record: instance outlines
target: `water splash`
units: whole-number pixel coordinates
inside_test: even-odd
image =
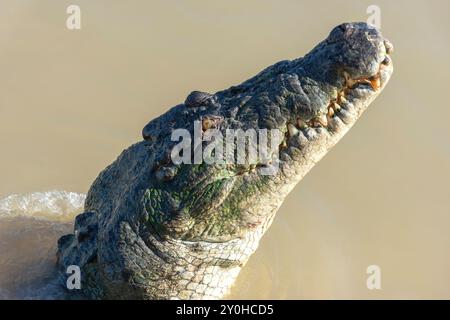
[[[0,218],[5,217],[13,217],[22,216],[47,219],[52,220],[67,220],[72,218],[78,213],[82,211],[86,195],[79,193],[63,191],[49,191],[45,192],[38,192],[26,194],[16,194],[10,195],[4,198],[0,199]]]

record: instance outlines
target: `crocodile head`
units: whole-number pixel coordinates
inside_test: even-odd
[[[168,194],[163,201],[175,205],[162,209],[154,223],[160,233],[186,240],[219,242],[244,237],[246,233],[265,230],[287,194],[320,158],[345,134],[384,87],[389,79],[393,69],[390,55],[393,46],[375,28],[363,23],[347,23],[334,28],[328,37],[304,57],[291,61],[282,61],[268,68],[240,85],[212,94],[195,91],[187,98],[184,104],[174,108],[173,113],[150,123],[143,130],[144,138],[158,143],[162,140],[160,128],[166,126],[166,138],[176,128],[186,128],[192,138],[195,134],[195,120],[202,128],[202,136],[211,131],[221,135],[223,147],[221,157],[215,157],[216,162],[192,164],[195,151],[207,149],[213,142],[203,141],[202,148],[189,148],[191,164],[174,165],[166,154],[166,163],[156,169],[156,174],[161,180],[158,190],[150,190],[148,208],[154,206],[155,197],[150,195],[153,192]],[[270,148],[271,139],[276,140],[267,132],[267,149],[269,153],[264,161],[258,160],[253,162],[247,157],[245,162],[237,163],[237,157],[225,160],[229,129],[246,131],[252,128],[257,133],[276,129],[282,135],[275,148]],[[237,138],[231,148],[235,155],[239,147]],[[164,149],[173,151],[174,146],[170,144]],[[245,152],[250,153],[250,146],[246,144]]]
[[[227,292],[241,268],[256,249],[260,239],[271,223],[276,212],[289,192],[327,151],[345,134],[385,86],[393,70],[390,55],[393,46],[374,28],[364,23],[347,23],[334,28],[328,37],[303,58],[276,63],[241,84],[213,94],[195,91],[188,96],[186,101],[148,123],[143,130],[144,140],[125,151],[113,164],[103,171],[91,187],[86,200],[86,219],[78,218],[75,232],[79,237],[69,236],[61,239],[58,257],[61,265],[81,264],[91,280],[84,284],[85,292],[92,297],[127,298],[220,298]],[[268,148],[263,161],[251,162],[247,156],[243,162],[228,161],[227,155],[238,153],[238,139],[226,139],[230,129],[243,132],[279,132],[278,138],[268,134],[266,143],[277,148]],[[195,159],[198,149],[212,151],[208,154],[217,161],[211,162]],[[181,129],[191,137],[183,142],[183,149],[177,149],[182,142],[173,135]],[[225,137],[227,152],[220,152],[220,136]],[[174,161],[174,154],[189,159],[192,163]],[[264,143],[258,138],[257,147]],[[200,144],[194,137],[200,135]],[[250,144],[243,149],[249,152]],[[95,230],[88,235],[86,230]]]

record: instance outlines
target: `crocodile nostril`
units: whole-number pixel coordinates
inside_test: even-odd
[[[383,65],[389,66],[392,62],[391,58],[390,58],[387,54],[382,62]]]
[[[394,49],[394,48],[393,44],[388,40],[386,39],[385,38],[384,43],[386,49],[386,53],[389,54],[393,53]]]

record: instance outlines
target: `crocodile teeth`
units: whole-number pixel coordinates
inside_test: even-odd
[[[390,57],[386,55],[382,63],[382,64],[387,66],[391,64],[392,62],[391,58]]]
[[[331,117],[335,114],[334,113],[333,105],[328,108],[328,113],[326,114],[330,117]]]
[[[371,87],[375,90],[378,90],[380,88],[381,84],[379,75],[376,76],[369,79]]]
[[[288,126],[289,135],[292,136],[296,135],[296,133],[297,135],[299,131],[298,130],[293,124],[289,123]]]
[[[306,122],[299,118],[297,120],[297,126],[302,129],[303,128],[307,127],[307,126]]]
[[[328,113],[326,117],[327,117],[328,124],[330,124],[330,123],[333,119],[333,118],[332,114],[331,117]]]
[[[349,74],[348,73],[344,71],[344,77],[346,82],[346,86],[350,88],[351,87],[358,81],[353,80]]]
[[[386,49],[386,53],[389,54],[393,53],[394,49],[394,47],[392,43],[390,41],[386,40],[385,39],[384,44]]]

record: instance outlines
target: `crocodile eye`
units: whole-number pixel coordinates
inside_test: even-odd
[[[185,105],[188,107],[199,107],[206,103],[211,99],[213,95],[205,92],[197,91],[192,91],[188,96],[185,101]]]

